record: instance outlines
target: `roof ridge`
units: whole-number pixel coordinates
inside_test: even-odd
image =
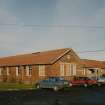
[[[82,60],[93,61],[103,62],[101,60],[89,59],[80,59]]]
[[[8,56],[0,57],[0,59],[5,58],[7,58],[19,56],[29,55],[33,54],[46,53],[47,52],[58,51],[66,49],[64,50],[69,49],[71,48],[63,48],[61,49],[56,49],[52,50],[54,49],[50,50],[40,51],[35,52],[31,53],[33,52],[21,54],[12,55]]]
[[[40,53],[49,52],[62,50],[72,49],[70,48],[62,48],[58,49],[54,49],[50,50],[40,51]],[[35,53],[37,53],[36,51]],[[33,52],[33,54],[34,54],[34,53]]]

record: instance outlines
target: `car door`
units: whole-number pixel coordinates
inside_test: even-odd
[[[48,88],[49,82],[49,80],[47,79],[45,80],[44,80],[40,83],[40,87],[44,88]]]
[[[53,88],[54,87],[56,83],[56,79],[54,78],[50,78],[49,81],[49,88]]]
[[[74,85],[78,85],[79,83],[79,82],[78,78],[76,78],[70,82]]]
[[[76,78],[76,80],[74,82],[75,85],[82,85],[84,82],[85,81],[81,78]]]

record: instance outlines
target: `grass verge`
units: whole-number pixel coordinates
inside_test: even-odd
[[[30,84],[26,84],[12,83],[0,83],[0,91],[13,90],[24,90],[35,89],[35,86]]]

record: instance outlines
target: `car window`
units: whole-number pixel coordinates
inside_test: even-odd
[[[42,81],[44,82],[48,82],[50,80],[47,79],[45,80]]]
[[[90,78],[86,78],[86,80],[93,80]]]
[[[86,77],[81,77],[80,81],[81,80],[90,80],[90,78]]]
[[[80,76],[79,80],[85,80],[85,78],[81,77]]]
[[[100,77],[100,79],[105,79],[104,77]]]
[[[55,80],[56,82],[62,79],[60,78],[55,78]]]
[[[64,78],[62,77],[60,77],[59,80],[64,80]]]
[[[55,78],[52,77],[48,79],[52,82],[55,82]]]

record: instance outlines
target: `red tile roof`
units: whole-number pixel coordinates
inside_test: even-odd
[[[73,49],[66,48],[64,49],[60,49],[48,51],[41,52],[37,52],[29,54],[19,55],[7,57],[0,58],[0,66],[10,66],[21,65],[36,64],[53,64],[55,62],[61,57],[65,54],[72,50]]]
[[[90,60],[86,59],[81,59],[81,63],[84,67],[91,68],[105,68],[105,62],[103,61]]]

